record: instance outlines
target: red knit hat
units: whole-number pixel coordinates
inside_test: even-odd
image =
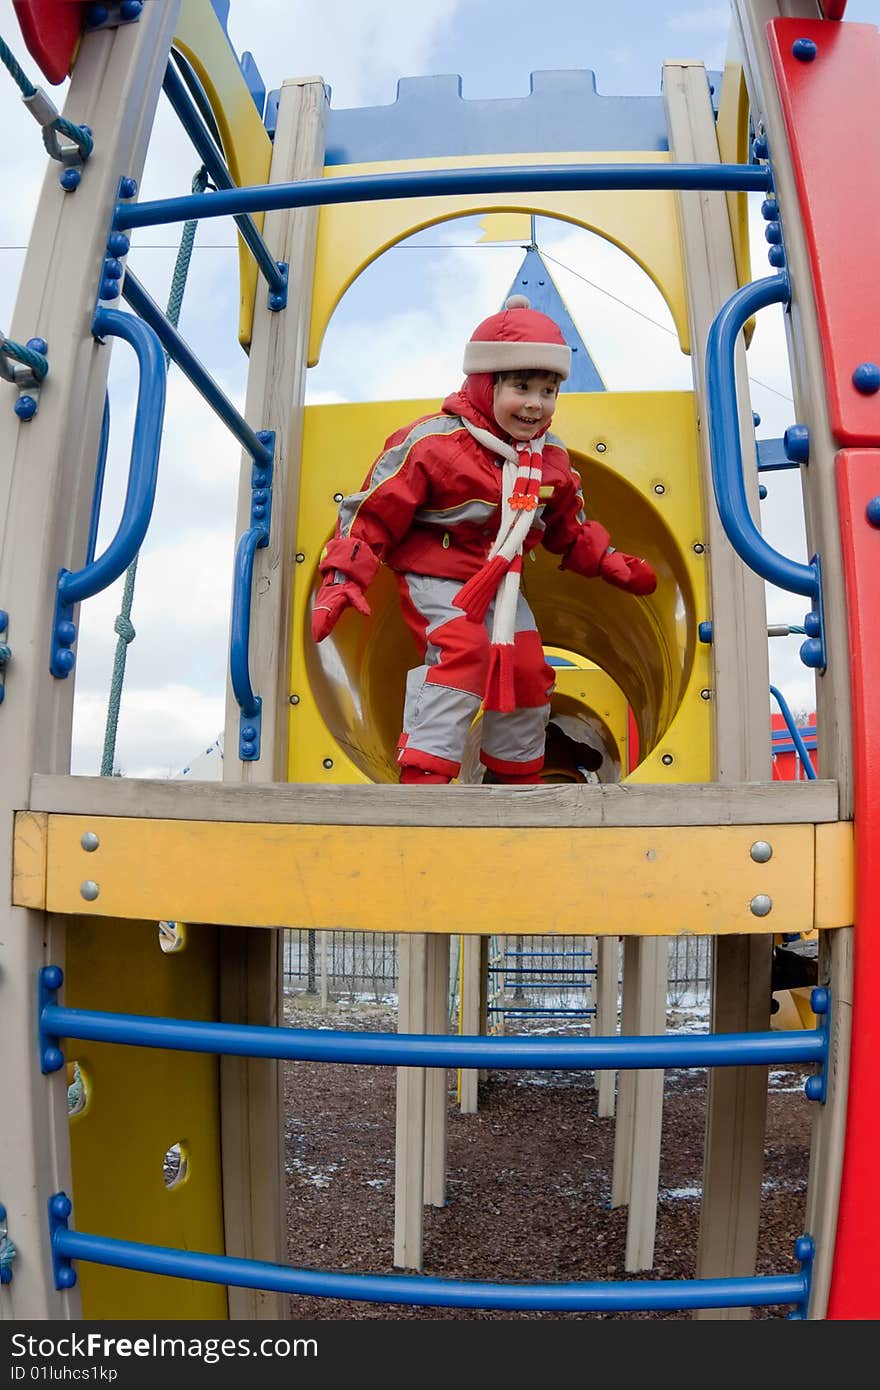
[[[506,300],[504,310],[487,318],[478,325],[466,347],[463,366],[466,375],[523,370],[556,372],[564,381],[570,374],[571,352],[559,327],[549,316],[531,308],[529,299],[522,295],[513,295]]]

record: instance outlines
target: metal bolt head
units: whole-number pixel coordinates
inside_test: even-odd
[[[599,441],[595,446],[595,451],[598,453],[603,453],[607,451],[607,444],[603,441]]]
[[[333,493],[333,499],[334,503],[341,503],[344,495],[340,492]]]
[[[99,886],[95,881],[87,880],[82,883],[80,891],[83,898],[87,901],[92,901],[96,900],[100,891]]]
[[[305,555],[301,552],[297,552],[295,556],[295,561],[299,564],[303,563],[305,559]]]
[[[288,697],[290,705],[295,706],[300,703],[300,697],[296,694],[292,694]]]
[[[762,840],[758,840],[752,844],[750,851],[750,855],[753,861],[759,863],[766,863],[771,859],[773,852],[772,846],[767,842]]]
[[[661,761],[664,765],[668,766],[672,764],[674,760],[674,756],[670,753],[666,753],[661,756]]]
[[[760,917],[768,916],[772,908],[772,900],[767,894],[758,894],[750,901],[750,909],[753,915]]]
[[[703,554],[705,549],[704,545],[698,542],[693,545],[693,550],[695,554]]]
[[[323,759],[322,765],[324,768],[330,770],[333,766],[333,759],[328,757]]]
[[[662,495],[666,492],[665,486],[661,483],[656,483],[653,488],[654,493],[658,495]]]
[[[100,841],[98,836],[95,832],[87,831],[81,837],[81,846],[85,852],[94,852],[99,846]]]
[[[705,701],[711,700],[711,689],[707,688],[703,688],[700,692],[701,698]]]

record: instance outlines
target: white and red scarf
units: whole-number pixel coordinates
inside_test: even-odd
[[[542,471],[543,437],[511,445],[462,416],[465,427],[476,440],[504,460],[499,530],[485,563],[465,584],[453,600],[474,622],[482,622],[492,600],[496,599],[491,636],[490,659],[484,698],[484,708],[508,712],[516,709],[513,664],[515,622],[521,577],[523,543],[534,522],[534,513],[538,506]]]

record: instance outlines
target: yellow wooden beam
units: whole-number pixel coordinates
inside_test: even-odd
[[[202,921],[243,925],[482,934],[504,932],[658,935],[810,931],[816,917],[816,828],[813,824],[671,827],[430,828],[407,826],[292,825],[48,815],[45,908],[53,912],[135,919]],[[851,873],[846,856],[847,826],[827,845],[840,864],[821,873],[821,926],[834,928],[851,922]],[[34,881],[34,843],[23,813],[16,831],[16,893]],[[757,841],[773,846],[767,863],[751,855]],[[763,896],[771,901],[766,916],[754,911]],[[98,838],[98,848],[88,851],[89,834]]]
[[[854,887],[854,830],[852,822],[833,822],[816,826],[815,887],[814,927],[820,930],[853,924],[855,920]]]

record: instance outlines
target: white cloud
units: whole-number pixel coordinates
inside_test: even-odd
[[[254,9],[245,5],[231,7],[229,27],[236,48],[251,50],[269,86],[279,86],[283,77],[321,76],[331,87],[334,108],[394,102],[398,77],[424,75],[432,71],[431,56],[435,45],[466,6],[465,0],[385,0],[380,6],[359,0],[326,0],[317,8],[312,0],[259,0],[259,24],[254,24]],[[279,73],[279,57],[284,61],[284,71]]]

